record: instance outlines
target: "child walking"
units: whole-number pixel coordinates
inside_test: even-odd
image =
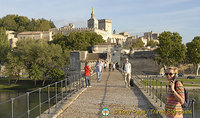
[[[89,66],[87,61],[86,63],[85,61],[85,67],[84,68],[85,72],[84,76],[85,74],[85,81],[86,87],[91,87],[90,78],[90,72],[92,71]]]

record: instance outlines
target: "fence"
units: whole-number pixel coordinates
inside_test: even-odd
[[[6,115],[0,117],[2,117],[7,118],[5,117],[12,118],[34,118],[41,115],[44,111],[48,110],[48,113],[50,113],[50,108],[54,106],[55,107],[57,107],[57,103],[69,98],[69,97],[83,87],[84,82],[80,79],[83,77],[79,74],[68,77],[68,78],[65,79],[54,83],[49,85],[30,92],[28,92],[24,94],[1,103],[0,102],[0,107],[2,107],[6,105],[9,105],[10,106],[9,110],[5,111],[6,113]]]
[[[166,97],[165,97],[167,94],[168,89],[168,85],[163,83],[164,82],[160,81],[155,77],[143,74],[139,77],[139,76],[135,74],[136,77],[138,78],[135,78],[141,82],[138,82],[140,87],[144,88],[144,89],[149,95],[150,97],[151,95],[153,100],[154,98],[156,103],[157,103],[159,98],[160,101],[160,107],[162,107],[164,102],[165,105],[166,101]],[[200,102],[194,101],[196,100],[192,98],[191,100],[190,98],[191,106],[190,108],[184,108],[183,110],[187,112],[185,113],[184,114],[184,118],[195,118],[194,113],[194,104],[197,103],[195,104],[200,104]],[[165,92],[164,90],[165,88]]]

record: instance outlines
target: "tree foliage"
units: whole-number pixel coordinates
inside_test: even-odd
[[[151,40],[147,42],[147,46],[150,46],[152,48],[158,45],[158,42],[156,42],[152,40]]]
[[[85,31],[87,32],[74,32],[70,33],[70,35],[69,36],[65,36],[61,34],[57,34],[53,36],[53,38],[54,40],[50,42],[52,43],[61,45],[62,49],[64,50],[68,49],[66,50],[74,50],[87,51],[85,50],[91,51],[91,47],[94,45],[98,44],[99,43],[103,43],[105,42],[102,37],[102,36],[97,34],[93,32]]]
[[[198,73],[200,65],[200,36],[197,36],[192,40],[193,41],[186,44],[187,48],[186,57],[188,63],[191,63],[195,65],[196,71],[196,75],[198,75]]]
[[[163,67],[172,65],[176,65],[179,64],[183,62],[185,58],[185,54],[186,48],[182,43],[182,38],[178,33],[174,32],[175,33],[167,32],[162,32],[159,37],[159,42],[158,47],[156,51],[158,55],[157,59],[156,57],[157,62],[163,66]]]
[[[46,31],[50,29],[51,28],[55,28],[55,26],[53,22],[51,21],[46,20],[42,18],[43,19],[31,19],[31,21],[28,17],[24,16],[12,15],[8,15],[0,19],[0,27],[4,27],[7,31],[8,30],[16,31],[17,33],[25,31]]]
[[[50,76],[52,75],[52,70],[56,70],[59,72],[56,74],[62,74],[62,75],[58,75],[59,77],[63,77],[63,70],[64,66],[67,64],[66,57],[67,56],[63,56],[64,54],[62,49],[60,45],[52,44],[47,44],[49,43],[43,40],[25,39],[17,42],[17,47],[14,48],[11,54],[9,54],[9,62],[7,65],[8,68],[7,69],[8,71],[16,69],[16,72],[20,72],[17,69],[19,68],[21,71],[22,69],[20,68],[18,67],[17,63],[19,64],[25,69],[29,76],[29,78],[35,81],[35,86],[37,80],[44,80],[45,83],[45,79],[50,78],[54,78]],[[12,71],[11,75],[12,74],[17,74]]]
[[[6,32],[7,31],[3,28],[0,28],[0,66],[5,63],[7,59],[7,55],[10,50],[10,47]]]
[[[144,44],[142,40],[138,40],[134,41],[134,42],[132,46],[134,48],[143,48],[144,46]]]

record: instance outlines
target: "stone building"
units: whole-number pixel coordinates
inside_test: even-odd
[[[16,37],[16,33],[13,31],[6,31],[6,35],[7,33],[9,43],[12,48],[16,47],[16,43],[18,40]]]
[[[43,39],[47,41],[49,41],[53,40],[52,37],[52,32],[50,31],[29,31],[27,32],[22,32],[17,35],[18,40],[30,38],[33,39]]]
[[[133,44],[135,39],[137,38],[135,36],[131,36],[127,38],[125,44],[126,47],[132,47]]]
[[[144,35],[144,39],[147,39],[147,42],[151,40],[158,42],[160,41],[158,41],[159,33],[154,32],[150,31],[152,32],[145,32]]]
[[[92,9],[91,17],[87,22],[87,27],[85,28],[76,28],[73,26],[75,25],[70,23],[69,26],[65,26],[60,28],[53,28],[48,31],[52,31],[52,35],[54,35],[58,33],[62,33],[62,34],[67,36],[72,32],[82,32],[86,31],[95,32],[103,37],[103,38],[106,42],[113,43],[117,43],[123,46],[124,43],[127,37],[121,34],[112,34],[112,20],[110,19],[99,19],[99,20],[95,18],[95,15],[93,7]]]
[[[104,64],[105,62],[108,63],[118,63],[116,62],[120,63],[120,57],[121,47],[116,46],[118,45],[112,44],[105,43],[105,44],[94,45],[92,51],[92,53],[88,53],[87,51],[75,51],[71,53],[70,58],[70,64],[71,68],[70,70],[74,71],[75,69],[73,68],[79,69],[75,66],[72,65],[77,64],[78,64],[78,60],[80,61],[80,70],[82,70],[83,71],[85,64],[86,61],[89,62],[89,66],[94,67],[98,58],[101,58],[101,60]],[[73,61],[76,60],[77,60],[77,61]]]

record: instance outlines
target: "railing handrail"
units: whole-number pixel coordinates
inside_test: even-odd
[[[18,117],[18,118],[23,117],[26,115],[29,117],[27,118],[29,118],[30,112],[38,108],[39,106],[39,113],[38,115],[40,116],[42,112],[41,109],[42,105],[46,104],[47,103],[49,104],[49,108],[46,108],[50,110],[52,102],[50,104],[51,100],[56,99],[56,103],[55,106],[57,106],[58,102],[63,100],[63,99],[67,99],[70,96],[75,92],[77,91],[84,86],[84,82],[81,81],[82,75],[80,74],[74,74],[76,75],[72,75],[67,78],[64,79],[45,86],[29,92],[27,92],[19,96],[13,98],[9,98],[11,99],[0,103],[0,105],[11,102],[12,107],[11,108],[11,118]],[[15,113],[14,115],[16,109],[14,107],[14,103],[17,99],[19,100],[23,98],[24,97],[26,97],[27,105],[27,111],[23,112],[23,113],[16,116],[15,117]],[[30,108],[30,104],[29,106],[30,100],[30,95],[32,94],[35,93],[39,94],[39,103],[35,105]],[[41,91],[42,91],[45,90],[46,94],[48,91],[48,97],[47,99],[43,100],[41,96],[42,95]],[[53,94],[54,93],[50,93],[50,88],[53,87],[55,88],[52,90],[51,91],[55,91],[53,96],[50,96],[49,94]],[[58,97],[62,97],[62,99],[59,99]],[[65,90],[62,89],[64,88]],[[46,90],[47,89],[49,90]]]

